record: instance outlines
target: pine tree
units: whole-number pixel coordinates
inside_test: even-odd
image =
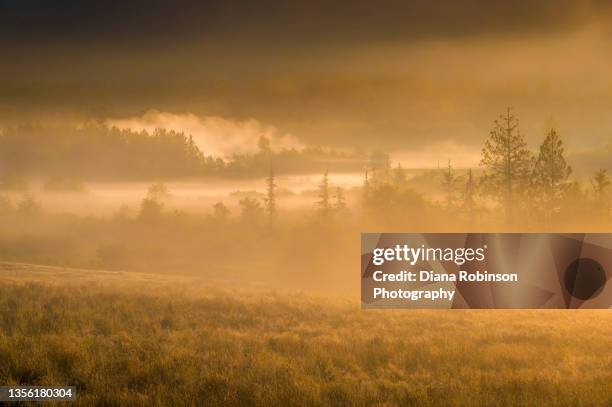
[[[609,210],[610,203],[609,202],[609,191],[611,183],[610,178],[606,169],[601,169],[596,172],[591,181],[593,188],[595,193],[597,206],[600,211],[607,213]]]
[[[341,187],[337,187],[336,194],[335,198],[336,198],[334,205],[334,209],[339,212],[343,211],[347,208],[346,201],[344,195],[343,189]]]
[[[368,206],[370,202],[370,197],[371,191],[370,182],[368,176],[368,169],[366,166],[365,171],[364,181],[363,188],[363,200],[364,206]]]
[[[467,214],[469,218],[472,218],[473,216],[475,205],[475,199],[476,185],[474,181],[472,169],[470,168],[468,171],[466,184],[465,185],[465,189],[463,199],[463,209]]]
[[[554,213],[558,212],[562,193],[572,169],[565,160],[563,143],[555,129],[551,129],[540,147],[539,154],[535,163],[532,179],[534,185],[536,189],[536,197],[543,205],[547,218],[552,217]]]
[[[329,187],[328,170],[325,170],[322,181],[319,185],[318,189],[319,195],[318,193],[319,200],[317,203],[320,211],[323,215],[327,215],[331,209],[329,193]]]
[[[455,201],[455,197],[457,186],[459,179],[451,165],[451,161],[449,159],[447,167],[442,173],[442,186],[445,192],[446,198],[446,206],[449,211],[451,209]]]
[[[403,186],[406,182],[407,180],[405,172],[400,163],[398,163],[393,173],[393,181],[395,185],[399,186]]]
[[[482,150],[482,158],[480,164],[486,170],[482,178],[483,184],[495,199],[497,199],[504,209],[507,221],[511,220],[519,194],[525,191],[528,184],[530,166],[532,161],[531,154],[526,148],[526,143],[518,128],[518,119],[511,112],[510,108],[502,115],[494,122],[494,126]]]
[[[266,196],[264,199],[266,212],[267,212],[270,222],[272,222],[276,215],[276,191],[275,176],[272,165],[270,165],[269,175],[266,180],[267,188],[266,192]]]
[[[383,169],[384,167],[384,182],[389,183],[391,182],[392,178],[391,179],[392,173],[392,166],[390,156],[387,154],[385,154],[384,164]]]

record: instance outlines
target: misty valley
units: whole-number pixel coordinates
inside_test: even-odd
[[[448,232],[570,230],[579,227],[582,232],[608,230],[610,223],[610,178],[605,168],[590,173],[570,167],[559,133],[551,127],[536,151],[528,148],[513,114],[509,109],[495,121],[489,137],[484,141],[481,160],[477,168],[457,168],[450,162],[430,168],[411,168],[381,151],[343,151],[315,147],[274,149],[263,135],[253,152],[224,158],[205,155],[188,134],[160,129],[150,133],[93,125],[76,128],[22,126],[4,131],[0,136],[0,219],[5,226],[0,231],[0,255],[7,261],[96,269],[198,274],[229,284],[240,281],[272,287],[298,287],[311,290],[351,291],[359,282],[349,277],[359,266],[351,248],[363,230]],[[476,253],[444,253],[459,264],[474,257]],[[296,260],[294,253],[309,253]],[[431,256],[443,256],[434,250]]]

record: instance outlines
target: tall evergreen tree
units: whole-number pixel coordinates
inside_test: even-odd
[[[344,196],[344,192],[342,188],[338,186],[336,190],[336,194],[335,198],[334,209],[339,212],[343,211],[347,208],[346,201]]]
[[[520,194],[526,191],[528,184],[530,170],[532,159],[531,153],[527,150],[525,141],[518,128],[518,120],[512,113],[509,107],[504,115],[503,114],[494,122],[494,126],[482,150],[482,156],[480,164],[485,170],[482,180],[483,184],[491,195],[501,204],[504,209],[507,221],[511,220]]]
[[[387,153],[385,156],[383,169],[384,171],[384,182],[389,183],[392,181],[392,166],[390,157]]]
[[[398,163],[396,168],[394,169],[393,174],[393,181],[395,185],[399,186],[403,186],[406,182],[407,180],[405,172],[400,163]]]
[[[442,171],[442,186],[444,190],[446,203],[446,207],[449,211],[454,205],[456,196],[457,184],[460,179],[456,174],[451,164],[451,162],[449,159],[446,169]]]
[[[318,194],[319,200],[317,203],[320,211],[323,215],[327,215],[331,208],[330,202],[329,187],[329,183],[328,172],[329,171],[325,170],[322,181],[319,185],[318,190]]]
[[[272,165],[270,165],[269,174],[266,180],[267,189],[266,190],[266,197],[264,198],[265,206],[266,211],[271,222],[273,221],[276,215],[276,191],[275,176]]]
[[[555,129],[551,129],[540,147],[538,156],[534,166],[532,180],[536,189],[536,196],[543,206],[544,211],[548,219],[551,217],[560,209],[560,202],[564,187],[567,183],[568,178],[572,171],[571,167],[568,165],[564,156],[564,148],[563,143]]]
[[[610,204],[609,192],[611,184],[610,178],[606,169],[599,169],[594,175],[591,181],[595,194],[596,201],[597,207],[600,211],[604,212],[608,212]]]
[[[368,206],[369,205],[371,196],[370,197],[371,192],[370,179],[369,181],[368,174],[368,169],[366,166],[365,171],[363,189],[363,202],[364,206]]]
[[[463,210],[465,211],[469,218],[473,217],[475,206],[475,202],[476,184],[473,177],[473,173],[471,168],[470,168],[467,175],[467,179],[463,196]]]

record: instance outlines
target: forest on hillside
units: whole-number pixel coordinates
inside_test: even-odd
[[[309,147],[301,149],[285,148],[273,152],[269,140],[262,136],[259,140],[257,152],[250,154],[236,154],[230,157],[216,157],[208,155],[197,146],[192,136],[181,132],[160,128],[151,133],[107,126],[103,124],[91,123],[80,127],[23,125],[0,130],[0,188],[19,188],[32,179],[40,179],[53,183],[73,183],[102,180],[128,181],[190,177],[259,177],[267,173],[270,159],[274,161],[277,172],[286,174],[316,172],[325,167],[340,172],[360,171],[367,160],[384,158],[384,153],[342,152],[316,147]]]

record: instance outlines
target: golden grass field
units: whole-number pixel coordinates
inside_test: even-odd
[[[89,271],[4,263],[0,265],[0,384],[77,385],[77,405],[355,405],[558,406],[612,406],[612,310],[584,311],[459,311],[361,310],[357,299],[325,298],[312,295],[263,291],[257,288],[221,289],[203,279],[136,273]]]

